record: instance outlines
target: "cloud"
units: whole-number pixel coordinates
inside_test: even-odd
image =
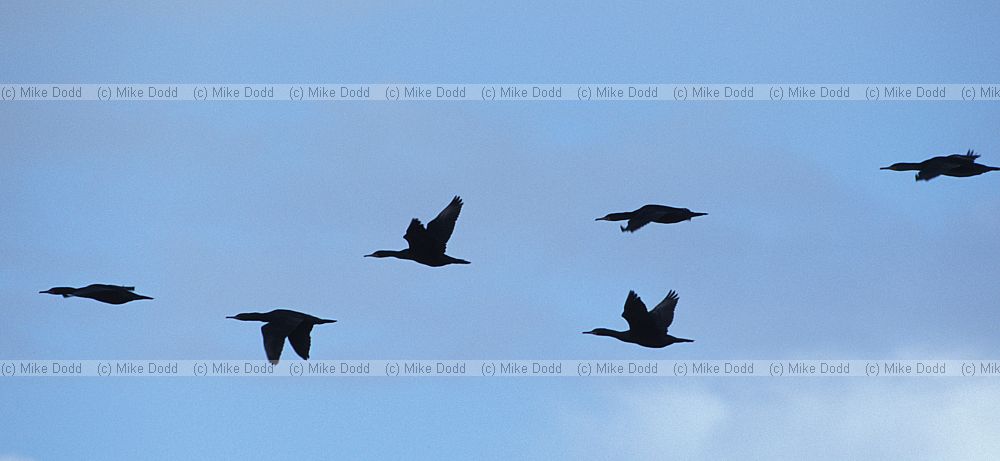
[[[6,454],[0,454],[0,461],[34,461],[33,458],[26,457],[18,455]]]
[[[650,388],[641,385],[628,388],[624,385],[619,392],[608,391],[604,394],[601,405],[575,408],[565,416],[573,421],[566,423],[568,446],[581,451],[576,454],[584,458],[661,459],[667,456],[671,457],[690,458],[704,452],[708,445],[714,442],[714,434],[726,418],[726,406],[720,397],[704,389],[672,386]]]
[[[958,378],[798,379],[767,380],[725,378],[725,382],[672,383],[634,386],[627,379],[617,382],[618,392],[607,392],[566,414],[566,445],[578,449],[578,454],[588,457],[710,459],[765,456],[769,459],[996,459],[1000,451],[1000,417],[1000,385],[983,380]]]

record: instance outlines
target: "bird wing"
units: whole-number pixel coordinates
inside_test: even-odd
[[[629,219],[626,227],[622,229],[625,231],[632,232],[640,229],[651,222],[651,217],[647,214],[643,214]]]
[[[953,154],[948,156],[947,158],[961,163],[968,164],[973,162],[981,156],[974,153],[974,151],[970,149],[966,154]]]
[[[409,248],[413,251],[425,251],[430,247],[435,246],[433,241],[424,226],[419,219],[414,218],[411,221],[404,235],[404,239],[408,242]]]
[[[284,344],[285,340],[301,322],[301,319],[288,319],[286,320],[269,322],[261,327],[262,336],[267,359],[273,364],[278,363]]]
[[[933,170],[934,171],[928,170],[920,170],[916,176],[917,180],[921,180],[928,181],[941,175],[941,171]]]
[[[73,293],[75,297],[78,296],[85,297],[89,295],[94,295],[102,293],[106,293],[118,291],[121,288],[112,285],[98,284],[92,284],[78,289]]]
[[[443,253],[446,244],[451,236],[463,205],[463,201],[459,196],[455,196],[447,206],[432,220],[427,225],[427,232],[431,238],[440,245]]]
[[[653,326],[646,306],[638,295],[634,291],[630,291],[624,306],[622,317],[626,320],[629,325],[629,329],[633,331],[642,331],[650,329]]]
[[[946,156],[938,156],[923,162],[919,174],[921,179],[929,180],[942,174],[945,174],[954,169],[963,167],[973,163],[975,159],[979,157],[970,150],[965,154],[954,154]]]
[[[678,303],[679,297],[675,291],[670,290],[664,299],[650,311],[650,315],[654,323],[658,333],[666,333],[673,321],[675,309]]]
[[[308,360],[311,343],[311,339],[310,334],[314,324],[307,322],[303,322],[288,335],[288,339],[294,350],[301,358]]]

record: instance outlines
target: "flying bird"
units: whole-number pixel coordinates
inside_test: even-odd
[[[617,221],[628,220],[627,226],[620,226],[622,232],[633,232],[652,222],[667,224],[676,223],[687,220],[699,216],[707,215],[707,213],[693,212],[686,208],[676,208],[668,206],[660,205],[647,204],[638,209],[631,212],[611,213],[603,217],[594,219],[598,221]]]
[[[101,302],[118,305],[137,300],[148,299],[154,299],[150,297],[134,293],[135,287],[101,284],[92,284],[82,288],[64,287],[54,287],[38,293],[43,293],[63,296],[64,298],[69,297],[78,297],[94,299]]]
[[[392,257],[410,260],[433,267],[438,267],[450,264],[469,264],[469,261],[452,257],[445,254],[446,245],[452,234],[463,204],[462,199],[456,195],[452,200],[425,228],[419,219],[413,218],[406,231],[404,238],[408,243],[408,248],[400,251],[392,250],[380,250],[364,256],[379,258]]]
[[[294,350],[302,359],[308,360],[311,343],[310,334],[314,325],[337,322],[335,320],[321,319],[310,315],[295,311],[283,309],[278,309],[263,313],[241,313],[227,318],[245,321],[258,321],[267,322],[261,328],[265,352],[268,360],[272,364],[277,364],[281,355],[286,337]]]
[[[624,306],[622,317],[628,322],[629,329],[625,331],[619,331],[603,328],[599,328],[583,333],[601,336],[610,336],[624,342],[632,343],[651,348],[662,348],[675,343],[690,342],[695,340],[674,337],[668,334],[668,330],[674,319],[674,312],[679,298],[676,292],[671,290],[663,300],[650,311],[634,291],[630,291]]]
[[[980,156],[969,149],[966,154],[955,154],[934,157],[918,163],[912,163],[902,162],[879,168],[883,170],[904,171],[917,171],[915,181],[928,181],[941,175],[957,177],[970,177],[992,171],[1000,170],[1000,168],[983,165],[975,162]]]

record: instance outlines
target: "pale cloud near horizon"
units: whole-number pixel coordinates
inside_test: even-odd
[[[641,459],[713,459],[734,457],[752,453],[774,459],[861,459],[868,458],[992,460],[1000,450],[1000,421],[994,416],[1000,412],[1000,385],[961,378],[909,378],[871,380],[844,378],[823,382],[802,377],[801,386],[785,382],[773,385],[755,380],[733,384],[748,389],[738,393],[721,391],[702,384],[641,385],[606,394],[606,411],[592,407],[574,409],[565,415],[567,446],[577,447],[587,457],[623,456]]]
[[[35,461],[34,458],[31,458],[18,455],[6,454],[0,454],[0,461]]]

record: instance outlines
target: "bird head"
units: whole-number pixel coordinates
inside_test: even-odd
[[[225,318],[240,320],[248,321],[249,320],[257,320],[257,315],[256,315],[252,313],[241,313],[234,316],[228,316]]]
[[[47,290],[38,292],[41,293],[59,295],[66,297],[72,294],[76,289],[72,287],[54,287]]]
[[[880,170],[904,171],[909,171],[914,169],[912,164],[908,163],[895,163],[885,167],[881,167]]]

